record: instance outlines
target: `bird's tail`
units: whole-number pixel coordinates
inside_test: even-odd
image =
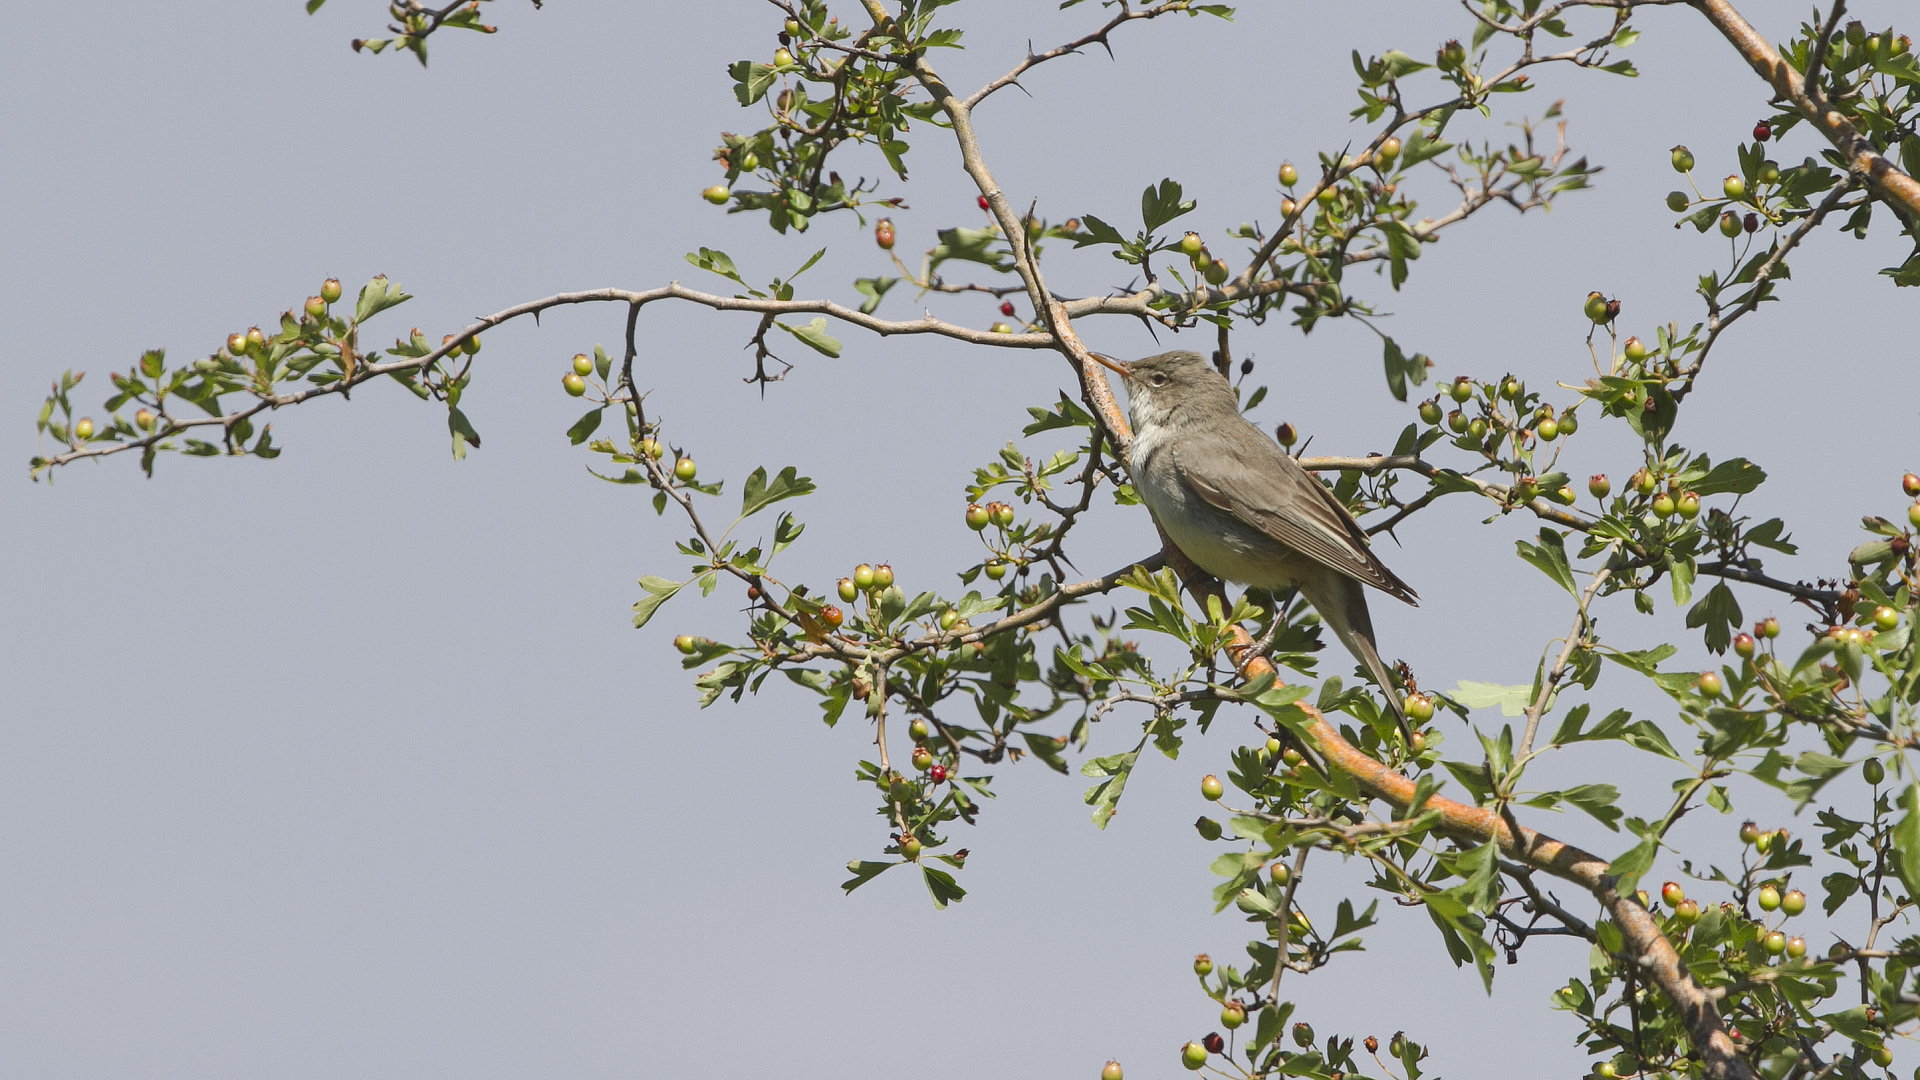
[[[1310,585],[1302,584],[1303,595],[1320,615],[1322,621],[1380,685],[1405,738],[1411,741],[1411,731],[1402,702],[1395,690],[1387,667],[1378,652],[1363,585],[1343,575],[1328,573],[1325,580]]]

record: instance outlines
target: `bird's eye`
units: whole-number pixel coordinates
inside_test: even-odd
[[[1157,387],[1166,385],[1169,381],[1168,377],[1163,374],[1154,374],[1149,381],[1151,385]]]

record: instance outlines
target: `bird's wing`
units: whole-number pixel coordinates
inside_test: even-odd
[[[1204,501],[1253,525],[1279,543],[1342,574],[1376,588],[1410,604],[1417,604],[1417,594],[1372,554],[1364,530],[1332,492],[1250,424],[1237,419],[1183,439],[1173,447],[1173,457],[1182,477]]]

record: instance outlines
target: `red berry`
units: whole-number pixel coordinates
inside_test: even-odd
[[[876,224],[875,237],[877,245],[884,250],[889,250],[894,246],[896,237],[893,224],[889,218],[880,218]]]
[[[1217,1032],[1211,1032],[1202,1040],[1202,1044],[1210,1053],[1217,1054],[1223,1053],[1225,1048],[1225,1042],[1222,1036]]]
[[[980,195],[977,200],[980,209],[987,210],[991,209],[991,204],[989,200],[985,195]]]
[[[1902,489],[1905,494],[1914,497],[1920,497],[1920,475],[1910,472],[1903,475],[1902,480]]]
[[[1011,317],[1015,315],[1015,307],[1010,301],[1006,301],[1001,304],[999,309],[1001,314],[1005,316]]]
[[[841,609],[833,605],[827,605],[821,611],[821,621],[831,628],[838,628],[844,622],[844,614]]]
[[[1753,137],[1756,142],[1763,143],[1769,141],[1772,135],[1772,131],[1770,126],[1767,122],[1763,121],[1756,124],[1752,132]]]
[[[1684,890],[1677,882],[1669,881],[1663,884],[1661,892],[1663,901],[1670,906],[1675,906],[1685,898]]]
[[[943,765],[936,764],[930,769],[929,776],[933,783],[938,784],[946,781],[949,775],[947,768]]]

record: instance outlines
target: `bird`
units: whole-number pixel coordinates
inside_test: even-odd
[[[1296,587],[1333,634],[1381,686],[1404,735],[1412,738],[1405,712],[1378,649],[1364,589],[1369,586],[1416,607],[1418,594],[1374,556],[1365,532],[1343,503],[1271,438],[1243,416],[1228,380],[1196,352],[1172,351],[1125,363],[1097,353],[1094,358],[1123,377],[1134,436],[1127,461],[1136,492],[1167,536],[1201,569],[1222,580],[1273,591]]]

